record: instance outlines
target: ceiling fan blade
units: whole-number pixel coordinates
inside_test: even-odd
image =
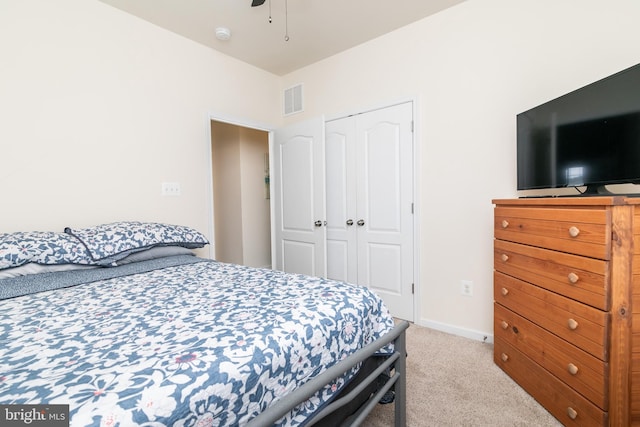
[[[260,6],[260,5],[264,4],[265,0],[252,0],[252,2],[251,6],[253,7]]]

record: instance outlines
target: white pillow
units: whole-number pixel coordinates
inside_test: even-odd
[[[45,265],[34,263],[28,263],[17,267],[0,270],[0,279],[10,278],[15,277],[33,274],[38,274],[52,272],[56,272],[83,269],[97,268],[97,266],[92,266],[73,264]]]

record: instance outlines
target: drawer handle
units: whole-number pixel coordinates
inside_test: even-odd
[[[507,354],[503,353],[501,354],[501,358],[503,362],[507,362],[509,358],[509,356]]]
[[[578,322],[572,318],[570,318],[569,320],[568,318],[567,324],[569,328],[569,329],[573,330],[577,329],[578,325]]]
[[[575,375],[577,374],[579,369],[578,368],[577,366],[571,363],[569,363],[568,366],[568,370],[570,374]]]
[[[573,420],[575,420],[576,419],[578,414],[576,410],[570,407],[568,407],[567,410],[567,415]]]
[[[576,273],[572,272],[568,274],[568,279],[570,283],[575,284],[578,282],[579,278],[579,277]]]
[[[502,220],[501,225],[503,229],[507,228],[509,226],[509,222],[506,220]]]
[[[575,238],[576,237],[580,234],[580,229],[574,226],[573,226],[569,228],[569,232],[570,236]]]
[[[503,296],[507,296],[509,292],[509,290],[508,289],[503,287],[502,289],[501,287],[501,293]]]
[[[501,259],[503,262],[507,262],[509,258],[509,256],[505,254],[503,254],[501,255]]]
[[[504,321],[501,321],[501,325],[502,329],[506,330],[507,328],[508,330],[509,325],[506,321],[502,320]]]

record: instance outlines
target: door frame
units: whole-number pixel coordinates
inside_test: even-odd
[[[271,157],[274,128],[275,127],[242,118],[215,112],[209,112],[206,116],[205,134],[206,138],[207,168],[207,204],[208,216],[207,225],[208,227],[207,234],[209,241],[209,259],[215,259],[216,254],[215,249],[215,210],[213,192],[213,171],[211,139],[211,121],[216,121],[240,127],[262,131],[268,133],[269,167],[272,171],[272,161]],[[270,199],[270,210],[271,222],[270,226],[271,246],[271,269],[275,264],[274,245],[275,245],[273,233],[274,227],[274,209],[272,201]],[[273,192],[273,187],[272,180],[270,180],[270,192]]]
[[[376,104],[365,107],[352,109],[347,112],[333,115],[325,115],[325,122],[339,119],[376,110],[382,109],[409,102],[413,103],[412,114],[413,130],[412,134],[413,152],[413,201],[414,205],[413,218],[413,267],[414,289],[413,308],[414,318],[410,321],[415,322],[421,319],[420,300],[421,296],[420,259],[420,240],[421,233],[420,229],[421,207],[420,164],[420,144],[418,144],[421,129],[418,121],[420,105],[419,106],[418,97],[408,97],[404,98],[400,98],[384,103]]]

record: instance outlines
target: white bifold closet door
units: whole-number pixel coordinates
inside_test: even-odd
[[[381,296],[393,315],[403,319],[414,320],[413,267],[414,260],[413,249],[414,228],[413,215],[413,104],[408,102],[393,106],[326,122],[325,128],[326,202],[326,233],[327,277],[367,286]]]
[[[325,210],[324,141],[324,118],[318,118],[288,126],[276,131],[272,151],[273,175],[274,246],[275,268],[283,271],[325,277],[326,273],[325,250]]]

